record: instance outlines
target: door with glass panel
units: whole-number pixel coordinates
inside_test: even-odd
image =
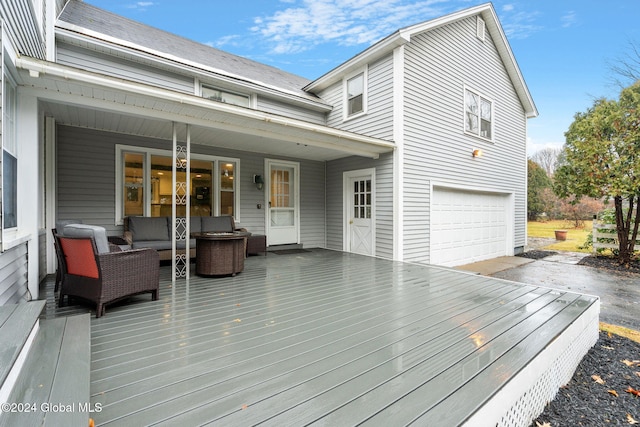
[[[299,243],[299,195],[298,174],[299,164],[294,162],[275,161],[267,160],[267,168],[268,173],[267,192],[268,207],[267,212],[267,240],[269,245],[294,244]]]
[[[375,255],[375,243],[374,176],[374,170],[357,171],[345,172],[344,176],[345,196],[345,251],[366,255]]]

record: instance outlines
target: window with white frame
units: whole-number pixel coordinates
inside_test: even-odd
[[[489,140],[493,140],[493,103],[492,101],[469,89],[465,89],[465,124],[464,122],[465,132]]]
[[[346,79],[344,84],[345,98],[345,119],[362,114],[366,112],[366,70],[365,70]]]
[[[18,216],[17,207],[17,149],[16,126],[17,104],[16,84],[9,74],[5,73],[3,77],[4,85],[3,89],[2,122],[2,229],[16,229]]]
[[[228,91],[218,88],[212,86],[202,85],[202,97],[211,100],[224,103],[245,107],[251,107],[251,98],[249,95],[236,93]]]
[[[170,151],[118,145],[116,149],[116,155],[119,160],[116,179],[116,218],[119,223],[125,216],[168,216],[172,215],[173,177],[173,157]],[[236,179],[240,160],[193,154],[190,163],[190,216],[232,215],[239,221],[237,209],[239,194]],[[176,171],[176,182],[186,182],[186,171]],[[186,206],[177,206],[177,216],[186,215]]]

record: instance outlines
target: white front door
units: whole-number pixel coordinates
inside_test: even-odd
[[[266,168],[268,172],[266,185],[267,191],[267,240],[269,245],[294,244],[299,243],[299,182],[298,175],[299,163],[271,160],[266,160]]]
[[[375,170],[371,169],[365,170],[344,172],[345,202],[345,251],[366,255],[375,255],[375,181],[374,183]]]

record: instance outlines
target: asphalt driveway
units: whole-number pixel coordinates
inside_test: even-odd
[[[603,322],[622,326],[636,330],[640,330],[640,274],[619,272],[575,264],[580,258],[579,254],[562,253],[537,260],[527,260],[521,259],[502,270],[489,272],[489,276],[519,282],[599,296],[601,300],[601,307],[600,320]]]

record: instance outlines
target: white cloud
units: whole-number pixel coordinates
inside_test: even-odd
[[[532,34],[540,31],[544,28],[536,22],[538,17],[539,17],[540,13],[536,11],[517,10],[514,5],[507,5],[510,7],[503,7],[500,19],[506,36],[510,39],[521,39],[529,37]]]
[[[140,10],[141,11],[146,11],[149,7],[154,6],[158,5],[157,4],[156,2],[148,1],[140,1],[128,5],[127,8]]]
[[[262,39],[268,42],[273,53],[296,53],[308,50],[320,44],[330,42],[346,46],[370,44],[388,35],[399,28],[439,16],[449,11],[440,9],[435,5],[451,3],[451,0],[415,0],[407,2],[406,0],[303,0],[300,5],[280,10],[269,16],[256,17],[251,31],[259,33]]]
[[[502,11],[504,12],[508,12],[513,10],[514,9],[514,5],[512,4],[506,4],[502,7]]]
[[[576,11],[570,11],[565,14],[565,15],[561,17],[562,27],[565,28],[569,27],[573,25],[577,22],[577,16],[575,12]]]

